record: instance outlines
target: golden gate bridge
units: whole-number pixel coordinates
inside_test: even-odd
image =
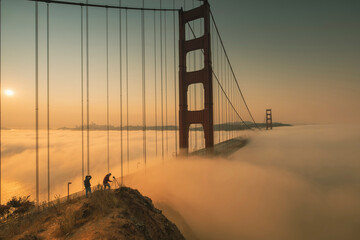
[[[136,130],[142,131],[142,157],[145,169],[148,157],[149,131],[153,131],[155,154],[164,160],[169,154],[169,142],[175,146],[174,155],[185,155],[193,151],[204,148],[210,155],[216,144],[242,136],[242,130],[259,128],[253,117],[240,86],[210,5],[208,1],[178,0],[169,1],[161,0],[153,1],[149,4],[143,0],[139,6],[129,5],[129,1],[124,0],[103,2],[95,1],[72,1],[21,0],[17,2],[27,2],[34,14],[28,21],[34,21],[34,76],[27,79],[34,83],[35,154],[34,159],[36,175],[35,183],[36,193],[36,202],[40,203],[39,196],[39,163],[40,158],[39,137],[40,106],[39,95],[42,88],[39,82],[39,74],[46,74],[46,108],[42,109],[46,114],[46,137],[47,193],[49,202],[51,198],[51,170],[51,126],[53,119],[49,116],[52,110],[51,95],[56,89],[52,88],[51,59],[57,57],[52,54],[51,38],[52,28],[51,23],[52,13],[58,11],[58,6],[66,6],[77,11],[80,29],[78,33],[80,54],[78,59],[80,75],[74,85],[80,85],[80,93],[78,115],[82,118],[78,128],[81,132],[81,158],[73,160],[81,163],[81,176],[90,175],[92,171],[92,163],[97,161],[91,154],[91,105],[94,100],[90,90],[98,84],[106,84],[106,124],[104,129],[106,133],[106,147],[107,171],[111,172],[111,160],[120,159],[121,165],[121,183],[123,185],[124,165],[131,161],[129,132]],[[91,63],[91,58],[96,56],[97,50],[91,49],[91,42],[99,32],[92,32],[91,25],[95,20],[94,8],[102,12],[105,17],[103,28],[105,32],[104,40],[106,74],[101,78],[90,75],[97,65]],[[118,140],[119,156],[110,156],[110,132],[114,130],[111,124],[111,106],[114,102],[109,99],[112,88],[118,88],[118,125]],[[136,89],[136,95],[141,97],[141,125],[136,126],[128,116],[134,105],[131,101],[133,85]],[[0,28],[7,24],[2,17],[7,10],[7,0],[0,0]],[[137,53],[140,61],[131,65],[128,58]],[[140,24],[134,26],[132,14],[140,14]],[[140,37],[139,42],[133,40],[130,34],[136,30]],[[0,58],[0,95],[1,93],[1,67],[7,59]],[[110,80],[114,80],[113,71],[117,74],[115,86]],[[1,138],[1,115],[0,118],[0,143],[7,140]],[[117,58],[117,67],[113,67],[112,60]],[[0,56],[2,47],[1,40],[4,36],[0,33]],[[45,61],[45,70],[38,66]],[[0,182],[1,178],[1,150],[0,152]],[[132,71],[137,72],[139,77],[132,75]],[[16,8],[10,9],[16,15]],[[119,47],[111,49],[115,43]],[[136,48],[140,52],[130,52]],[[0,115],[2,105],[4,100],[0,104]],[[39,54],[40,50],[47,54]]]

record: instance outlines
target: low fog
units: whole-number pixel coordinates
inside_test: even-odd
[[[203,158],[199,157],[181,158],[170,157],[174,150],[169,143],[168,157],[163,160],[155,157],[155,145],[150,134],[148,147],[150,151],[146,171],[142,163],[141,133],[132,134],[133,142],[129,170],[124,156],[124,174],[131,173],[124,178],[125,185],[136,188],[143,194],[150,197],[158,208],[162,209],[165,215],[176,223],[187,239],[234,239],[255,240],[340,239],[360,239],[360,153],[358,149],[360,142],[360,127],[356,126],[314,125],[276,128],[271,131],[257,131],[250,134],[244,133],[250,140],[247,145],[229,157]],[[14,195],[34,195],[34,169],[33,142],[28,140],[18,141],[19,137],[14,133],[8,133],[7,143],[4,147],[3,184],[4,199]],[[81,152],[81,139],[78,132],[64,132],[58,131],[53,133],[52,158],[52,193],[66,195],[66,181],[73,181],[73,191],[81,190]],[[92,140],[92,165],[93,185],[101,181],[106,172],[105,133],[94,132]],[[120,176],[118,132],[111,132],[111,172],[116,176]],[[44,137],[41,152],[41,196],[44,201],[47,195],[45,138]],[[28,139],[34,136],[32,132],[26,132]],[[161,141],[157,150],[161,151]],[[174,137],[169,133],[169,140]],[[73,137],[69,143],[69,135]],[[24,136],[24,131],[18,134]]]
[[[250,143],[227,159],[221,158],[205,159],[196,157],[168,162],[162,167],[156,167],[147,170],[146,174],[136,175],[128,179],[128,184],[137,188],[143,193],[151,197],[155,202],[181,229],[188,239],[265,239],[283,240],[296,239],[360,239],[360,207],[360,154],[358,148],[360,141],[359,127],[322,126],[304,126],[300,127],[280,128],[256,133],[251,137]]]

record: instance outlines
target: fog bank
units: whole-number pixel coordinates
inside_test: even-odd
[[[360,154],[358,148],[360,141],[360,128],[356,126],[302,126],[300,127],[278,128],[271,131],[265,131],[254,134],[249,144],[228,158],[205,159],[201,158],[178,159],[174,161],[166,161],[164,165],[147,169],[146,174],[141,173],[125,180],[127,184],[137,188],[144,194],[152,198],[159,207],[163,207],[165,214],[177,224],[189,239],[287,239],[360,239],[360,174]]]

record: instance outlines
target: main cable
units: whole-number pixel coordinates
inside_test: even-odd
[[[236,77],[229,59],[228,55],[221,37],[216,23],[213,15],[211,9],[210,11],[210,15],[211,17],[220,41],[224,52],[229,65],[234,78],[238,89],[240,93],[246,107],[249,114],[253,121],[256,128],[260,129],[257,125],[254,119],[246,102],[242,92],[239,85],[238,81]]]
[[[148,8],[128,7],[119,6],[109,5],[92,4],[88,4],[88,2],[84,3],[72,2],[65,1],[51,0],[28,0],[26,1],[38,2],[51,3],[55,4],[72,5],[78,6],[95,7],[100,8],[119,9],[133,10],[144,11],[164,11],[162,12],[171,11],[178,11],[181,9],[166,9]]]
[[[212,73],[216,79],[219,85],[219,86],[223,92],[226,98],[238,116],[242,121],[246,127],[247,127],[251,130],[252,130],[243,120],[240,115],[234,107],[226,93],[226,92],[220,82],[217,76],[213,70]],[[189,23],[188,24],[188,25],[194,37],[196,38],[196,36],[194,32],[194,31]]]

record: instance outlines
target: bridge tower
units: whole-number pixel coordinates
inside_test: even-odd
[[[204,130],[205,142],[205,148],[211,152],[214,146],[213,117],[213,98],[212,75],[210,25],[210,8],[209,3],[205,0],[203,5],[187,11],[180,10],[179,13],[179,103],[180,107],[179,116],[180,154],[187,154],[189,145],[189,128],[191,124],[202,124]],[[196,111],[188,111],[187,94],[189,85],[202,82],[204,90],[204,105],[202,110]],[[204,57],[204,68],[200,70],[191,72],[187,72],[186,54],[196,50],[202,50]],[[197,19],[200,19],[203,18],[204,28],[204,35],[190,40],[186,40],[185,31],[186,24]]]
[[[270,129],[271,131],[272,129],[272,110],[270,109],[266,109],[266,130]]]

